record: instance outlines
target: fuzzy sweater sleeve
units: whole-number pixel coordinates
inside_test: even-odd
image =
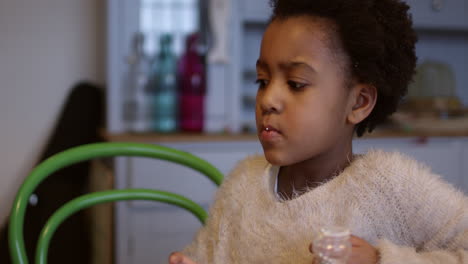
[[[412,241],[408,241],[407,245],[398,245],[389,240],[380,240],[377,246],[380,252],[381,258],[380,264],[395,264],[399,263],[412,264],[468,264],[468,198],[462,193],[449,184],[439,179],[437,175],[432,174],[429,169],[422,165],[415,163],[410,166],[414,169],[407,175],[393,175],[395,180],[400,181],[401,189],[393,190],[397,193],[403,193],[400,200],[401,206],[407,214],[405,217],[408,224],[408,229],[411,234]]]

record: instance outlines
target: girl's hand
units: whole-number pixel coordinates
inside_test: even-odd
[[[173,252],[169,257],[169,264],[197,264],[186,256],[179,252]]]
[[[351,254],[346,264],[377,264],[379,261],[379,254],[378,250],[371,245],[365,240],[355,236],[351,236],[350,241],[351,239],[352,249]]]
[[[347,264],[377,264],[379,261],[379,254],[378,250],[371,245],[366,241],[360,238],[352,235],[350,239],[352,247],[351,253],[348,259]],[[313,254],[313,247],[311,243],[309,249]]]

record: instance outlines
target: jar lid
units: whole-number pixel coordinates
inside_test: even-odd
[[[328,226],[320,229],[323,235],[331,237],[343,237],[350,236],[350,231],[348,228],[341,226]]]

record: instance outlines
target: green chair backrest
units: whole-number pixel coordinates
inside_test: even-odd
[[[126,156],[145,157],[166,160],[189,167],[205,175],[219,187],[223,179],[222,172],[206,161],[189,153],[167,147],[152,144],[132,143],[95,143],[72,148],[59,153],[47,159],[34,168],[25,180],[16,196],[11,212],[9,230],[9,245],[12,258],[14,264],[28,264],[25,248],[23,229],[24,220],[27,204],[36,187],[46,178],[54,172],[60,169],[78,162],[105,157]],[[122,189],[90,193],[76,198],[70,201],[57,210],[48,220],[44,226],[38,239],[35,259],[38,264],[47,264],[47,252],[51,238],[60,224],[70,216],[76,212],[94,205],[107,202],[127,200],[148,200],[164,202],[178,206],[191,212],[203,223],[208,215],[203,208],[189,199],[177,194],[158,190],[140,189]]]

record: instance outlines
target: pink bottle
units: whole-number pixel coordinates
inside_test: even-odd
[[[203,129],[204,117],[204,98],[206,90],[206,81],[205,66],[202,58],[198,52],[198,46],[199,36],[196,32],[187,37],[186,42],[186,48],[185,52],[180,58],[178,67],[179,87],[179,104],[180,110],[179,127],[182,131],[197,132],[201,132]]]

